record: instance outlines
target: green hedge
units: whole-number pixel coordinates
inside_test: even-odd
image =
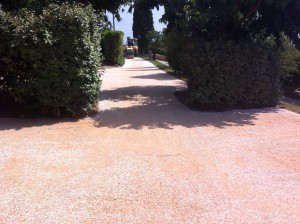
[[[182,71],[182,64],[183,62],[182,57],[184,49],[187,43],[186,42],[186,38],[185,38],[183,33],[179,31],[173,30],[172,31],[168,31],[170,32],[166,34],[166,57],[170,66],[176,71]]]
[[[60,5],[51,5],[44,9],[40,16],[28,11],[21,11],[16,14],[10,14],[0,11],[1,15],[0,24],[0,77],[2,77],[0,84],[1,91],[13,96],[14,100],[28,110],[35,111],[39,113],[48,114],[59,116],[63,114],[74,115],[72,116],[85,114],[93,108],[95,102],[97,102],[100,89],[100,75],[98,71],[101,63],[101,49],[100,45],[101,37],[100,17],[94,11],[90,6],[64,4]]]
[[[192,46],[184,57],[184,72],[189,73],[190,77],[188,81],[188,95],[190,103],[206,110],[219,110],[239,108],[253,108],[274,106],[278,103],[280,85],[279,84],[280,71],[278,63],[277,56],[270,50],[251,43],[216,42],[211,43],[205,42]]]
[[[116,31],[106,30],[103,34],[104,57],[107,64],[117,64],[122,65],[124,64],[123,49],[123,41],[124,33],[121,31]]]

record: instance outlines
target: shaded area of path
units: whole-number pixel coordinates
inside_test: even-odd
[[[291,103],[289,104],[299,105],[300,107],[300,99],[288,97],[289,96],[285,96],[282,100],[282,102]]]
[[[173,94],[176,91],[185,88],[185,83],[171,76],[166,74],[149,63],[140,59],[136,59],[132,61],[127,61],[127,63],[122,69],[114,69],[107,71],[104,77],[103,88],[100,105],[101,111],[94,118],[98,127],[125,128],[138,130],[144,127],[155,128],[165,128],[172,129],[177,126],[182,126],[188,128],[206,126],[214,126],[219,128],[223,128],[227,126],[235,126],[252,125],[258,113],[267,113],[272,112],[277,113],[277,109],[272,108],[261,110],[245,110],[222,113],[195,112],[187,108],[176,100]]]
[[[179,89],[185,88],[183,83],[159,70],[150,63],[137,58],[133,60],[127,60],[124,67],[108,69],[103,76],[102,93],[99,103],[100,112],[91,117],[79,120],[71,119],[32,119],[28,120],[0,118],[0,223],[244,223],[299,223],[300,197],[300,115],[277,108],[270,108],[259,110],[239,110],[220,113],[212,113],[191,111],[174,98],[173,92]]]

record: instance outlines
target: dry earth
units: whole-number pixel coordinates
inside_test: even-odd
[[[183,88],[183,83],[159,70],[149,63],[140,59],[127,60],[123,68],[108,69],[103,77],[103,93],[99,101],[100,112],[94,116],[80,120],[66,119],[34,119],[28,120],[4,118],[0,119],[0,223],[281,223],[300,223],[300,115],[281,109],[273,108],[212,113],[191,111],[174,99],[173,93],[176,89]]]

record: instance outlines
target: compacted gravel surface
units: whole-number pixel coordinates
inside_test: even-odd
[[[99,103],[99,113],[84,119],[22,119],[0,118],[0,223],[244,223],[300,223],[300,115],[282,109],[274,108],[251,110],[238,110],[220,113],[199,112],[188,109],[174,98],[173,92],[184,87],[183,83],[159,70],[148,62],[137,58],[133,60],[127,60],[124,67],[108,69],[103,76],[102,93]]]

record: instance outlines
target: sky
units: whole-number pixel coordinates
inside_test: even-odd
[[[131,37],[133,36],[132,28],[133,20],[133,14],[129,13],[128,14],[128,10],[129,6],[128,6],[123,9],[125,9],[124,12],[120,12],[120,14],[122,19],[119,23],[116,19],[115,22],[115,29],[118,30],[123,31],[124,33],[124,44],[128,36]],[[159,10],[155,9],[154,8],[153,13],[154,27],[156,31],[162,31],[162,29],[166,27],[166,24],[160,23],[159,20],[162,16],[164,13],[164,8],[160,6]],[[109,20],[112,24],[112,14],[108,14]]]

